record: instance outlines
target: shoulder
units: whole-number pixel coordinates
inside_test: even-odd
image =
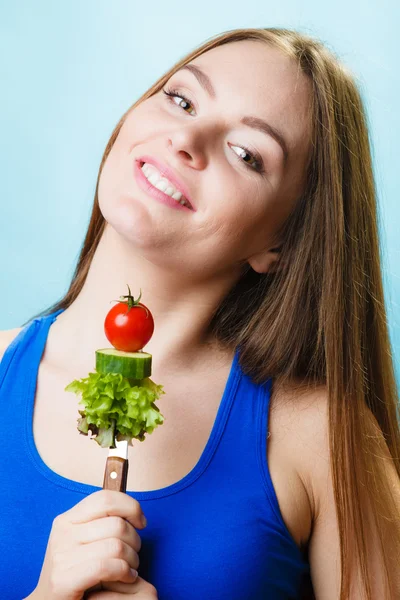
[[[23,328],[15,328],[13,329],[0,331],[0,362],[8,347],[22,329]]]
[[[339,541],[330,465],[328,393],[325,386],[305,389],[295,383],[277,388],[271,404],[271,411],[280,414],[279,422],[285,429],[285,453],[289,458],[291,467],[303,485],[309,508],[309,524],[306,546],[314,590],[316,598],[338,598],[339,573],[338,569],[339,559]],[[332,591],[327,593],[327,587]]]
[[[327,417],[327,395],[323,387],[305,390],[298,382],[294,381],[282,385],[278,380],[274,380],[271,392],[271,402],[269,418],[268,456],[269,469],[277,495],[283,519],[296,542],[303,550],[308,547],[317,503],[316,494],[316,483],[314,470],[316,457],[323,462],[319,469],[321,473],[329,462],[328,424]],[[321,456],[325,456],[325,461]]]
[[[326,476],[330,461],[329,439],[328,396],[326,385],[305,388],[296,380],[284,385],[274,382],[271,409],[272,417],[279,423],[281,430],[285,431],[285,444],[288,455],[291,457],[292,465],[302,482],[309,498],[311,513],[316,514],[316,490],[317,478]]]
[[[284,409],[277,403],[276,410],[287,412],[287,419],[291,424],[290,432],[292,464],[307,491],[310,507],[312,524],[310,537],[308,543],[308,559],[316,598],[335,599],[339,597],[340,581],[340,539],[331,463],[329,420],[329,399],[326,385],[306,390],[293,386],[290,391],[282,395]],[[363,513],[363,520],[367,525],[365,531],[368,547],[372,549],[368,557],[368,569],[373,575],[373,597],[384,598],[383,588],[382,571],[378,554],[378,533],[373,524],[372,516],[360,500],[360,509]],[[372,412],[366,408],[366,418],[365,425],[369,430],[369,434],[383,439],[383,435]],[[385,454],[392,468],[386,470],[400,503],[400,482],[387,448]],[[351,584],[354,588],[354,593],[351,598],[361,598],[360,575],[356,569],[351,575]],[[393,564],[392,579],[397,571]],[[386,543],[390,542],[388,536]]]

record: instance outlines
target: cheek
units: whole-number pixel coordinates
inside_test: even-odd
[[[243,197],[240,204],[230,216],[229,220],[223,227],[227,243],[233,248],[233,252],[247,257],[267,247],[271,242],[282,221],[282,210],[276,197],[263,190],[263,194],[248,195]]]
[[[114,144],[104,164],[99,180],[98,195],[100,208],[104,216],[111,209],[116,207],[120,200],[125,198],[132,194],[134,187],[134,177],[133,173],[134,163],[133,154],[134,156],[133,148],[136,144],[136,135],[133,133],[136,128],[136,110],[134,120],[133,117],[127,119],[122,127]]]
[[[105,162],[99,179],[98,192],[98,198],[100,211],[107,222],[112,225],[115,230],[122,234],[125,238],[133,239],[134,231],[139,229],[144,231],[148,231],[148,216],[142,205],[138,202],[133,202],[132,194],[133,180],[133,167],[132,162],[129,158],[128,153],[117,140]]]
[[[241,181],[232,182],[232,177],[228,178],[229,184],[221,186],[218,193],[213,194],[214,201],[210,201],[210,221],[214,230],[222,236],[226,236],[227,238],[236,237],[237,242],[248,235],[251,235],[260,223],[261,220],[265,220],[268,201],[265,190],[261,193],[254,181],[247,182],[247,185],[240,185]]]
[[[246,258],[253,244],[255,235],[258,234],[257,227],[255,220],[243,204],[232,203],[228,206],[221,206],[220,209],[215,211],[211,218],[207,220],[208,254],[214,254],[219,257],[224,262],[234,262]]]
[[[160,134],[168,125],[168,115],[157,104],[155,100],[149,99],[135,108],[126,120],[119,134],[121,141],[129,151],[133,150],[135,146],[139,146],[144,143],[148,143],[150,140],[159,138]]]
[[[118,146],[115,144],[107,158],[99,178],[98,192],[98,196],[100,208],[103,214],[114,204],[116,199],[121,193],[123,189],[123,178],[127,179],[127,172],[124,176],[122,172],[122,163]]]

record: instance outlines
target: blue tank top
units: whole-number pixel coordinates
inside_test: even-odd
[[[309,565],[284,523],[267,465],[267,434],[271,378],[263,385],[255,385],[240,369],[237,350],[234,357],[227,382],[209,438],[198,463],[183,479],[165,488],[146,492],[126,492],[139,501],[148,520],[148,526],[139,532],[141,542],[139,574],[157,588],[159,600],[299,600],[302,584],[309,576]],[[7,349],[0,364],[0,435],[3,458],[0,462],[0,599],[5,600],[20,600],[30,594],[37,585],[53,520],[58,515],[101,488],[68,479],[51,470],[42,460],[34,444],[32,424],[34,400],[39,366],[50,327],[62,309],[47,316],[34,319],[23,328]]]

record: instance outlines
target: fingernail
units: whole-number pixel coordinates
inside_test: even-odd
[[[138,576],[138,572],[134,569],[130,569],[132,576],[136,578]]]
[[[147,520],[145,516],[143,514],[142,516],[142,523],[143,527],[146,527],[147,525]]]

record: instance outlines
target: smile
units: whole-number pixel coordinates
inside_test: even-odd
[[[155,188],[160,190],[178,202],[182,205],[189,207],[188,201],[186,199],[180,191],[176,189],[174,185],[165,177],[163,177],[156,167],[147,163],[142,163],[141,169],[144,174],[146,178]]]

